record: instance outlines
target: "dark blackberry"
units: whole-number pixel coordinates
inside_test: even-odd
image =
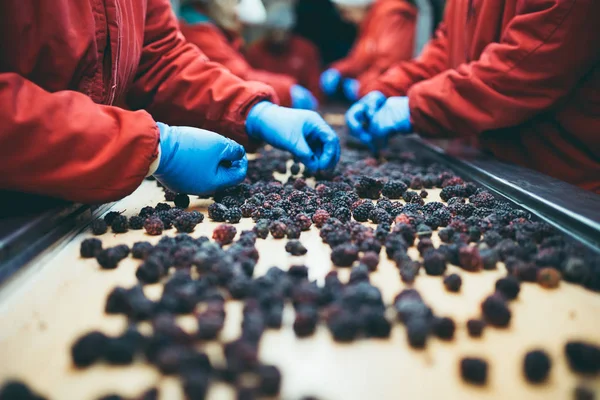
[[[438,235],[441,241],[445,243],[451,243],[452,239],[455,234],[455,230],[453,228],[447,227],[438,231]]]
[[[129,228],[128,221],[127,217],[120,215],[119,215],[115,217],[114,218],[111,224],[111,228],[114,233],[123,233],[127,232]]]
[[[238,230],[234,226],[225,224],[222,224],[214,229],[212,237],[214,240],[222,246],[232,243]]]
[[[516,299],[520,291],[520,283],[518,279],[512,276],[507,276],[496,281],[495,287],[496,291],[500,292],[505,298],[511,300]]]
[[[412,318],[407,321],[406,324],[407,337],[409,344],[411,347],[420,349],[425,347],[427,339],[430,329],[430,324],[426,319],[422,318]]]
[[[111,211],[104,216],[104,221],[105,221],[107,225],[111,225],[115,218],[121,215],[121,212]]]
[[[177,195],[176,193],[170,190],[166,189],[164,189],[164,195],[165,201],[172,202],[174,201]]]
[[[172,208],[171,207],[169,204],[163,203],[157,203],[157,205],[155,207],[155,212],[157,213],[163,211],[168,211]]]
[[[358,182],[355,187],[357,193],[361,198],[378,199],[380,196],[381,191],[384,185],[382,181],[372,178],[365,176],[361,176]]]
[[[81,242],[80,249],[80,254],[82,258],[93,258],[97,256],[102,250],[102,243],[99,239],[93,238],[89,238]]]
[[[81,368],[89,367],[96,362],[101,360],[104,354],[104,353],[108,339],[104,334],[98,331],[92,331],[79,338],[73,345],[71,348],[71,355],[73,363],[76,367]]]
[[[190,199],[188,195],[180,193],[175,196],[174,201],[175,206],[179,208],[184,209],[188,208],[190,204]]]
[[[481,256],[477,247],[469,246],[464,246],[459,249],[459,266],[464,269],[468,271],[475,272],[481,270],[483,267],[483,262]]]
[[[240,208],[235,206],[230,208],[229,208],[225,214],[225,220],[229,223],[235,224],[239,223],[241,219],[243,216],[242,212]]]
[[[173,223],[178,232],[186,233],[190,233],[194,231],[196,224],[197,226],[196,219],[189,213],[185,213],[176,218]]]
[[[369,218],[373,223],[377,224],[384,223],[388,223],[388,224],[392,222],[392,218],[384,209],[378,208],[374,208],[369,214]]]
[[[463,358],[460,362],[460,370],[462,378],[465,382],[478,385],[484,385],[487,380],[488,365],[486,361],[482,359],[478,358]]]
[[[551,362],[550,358],[546,352],[542,350],[534,350],[527,353],[525,356],[523,364],[523,372],[528,381],[532,383],[539,383],[547,379],[547,377],[551,368]]]
[[[369,283],[370,281],[369,274],[369,270],[367,266],[363,264],[359,264],[359,265],[351,269],[349,280],[348,283],[351,284],[355,284],[359,282],[365,282]]]
[[[439,338],[445,340],[450,340],[454,338],[455,328],[456,328],[454,320],[448,317],[444,317],[440,318],[434,318],[432,325],[432,332]]]
[[[133,216],[129,218],[128,224],[129,228],[135,230],[139,230],[143,228],[144,219],[141,217],[137,216]]]
[[[590,273],[590,269],[586,263],[581,258],[575,257],[569,257],[564,263],[562,270],[563,270],[564,279],[569,282],[580,283],[586,280]]]
[[[202,223],[204,219],[204,214],[198,211],[192,211],[187,214],[189,215],[193,218],[196,223],[197,224]]]
[[[216,222],[225,222],[226,220],[226,216],[228,209],[227,207],[222,204],[218,203],[214,203],[208,206],[208,215],[210,219]]]
[[[484,270],[495,270],[499,259],[498,255],[496,251],[488,248],[489,249],[482,249],[480,250],[480,254],[482,261]]]
[[[574,400],[595,400],[596,398],[595,392],[591,389],[585,386],[580,385],[575,388],[573,396]]]
[[[109,248],[101,251],[97,254],[96,258],[98,262],[102,269],[113,269],[117,268],[118,264],[124,257],[119,249],[112,247],[114,248]]]
[[[299,239],[301,235],[301,229],[295,224],[290,224],[286,226],[286,237],[289,239]]]
[[[277,239],[281,239],[285,237],[286,233],[286,228],[287,228],[286,224],[281,221],[274,221],[269,224],[269,231],[273,237],[273,238]]]
[[[169,212],[171,211],[160,211],[156,213],[156,217],[157,217],[162,221],[164,229],[167,230],[172,228],[172,224],[175,217]]]
[[[452,292],[459,292],[462,284],[462,279],[459,275],[455,274],[450,274],[444,278],[443,283],[447,291]]]
[[[428,197],[428,192],[425,190],[421,190],[419,193],[420,197],[424,199]]]
[[[330,215],[328,211],[321,209],[317,209],[313,215],[312,220],[316,227],[321,228],[330,219]]]
[[[431,238],[433,231],[431,227],[423,223],[422,224],[418,224],[416,231],[417,236],[421,239],[424,238]]]
[[[479,208],[484,208],[493,209],[496,205],[496,201],[493,195],[487,191],[483,190],[478,193],[470,196],[469,199],[470,203]]]
[[[415,230],[412,225],[404,223],[397,223],[394,227],[393,231],[399,233],[405,241],[408,246],[412,246],[414,243],[417,234]]]
[[[158,283],[165,272],[163,265],[157,258],[149,257],[145,262],[140,265],[136,271],[136,276],[140,282],[147,284],[151,284]]]
[[[450,212],[447,208],[442,208],[437,210],[431,215],[434,217],[438,220],[439,220],[439,226],[444,227],[449,226],[447,225],[451,222],[452,216]]]
[[[420,206],[424,205],[424,201],[422,197],[417,192],[411,191],[407,191],[403,194],[403,198],[406,203],[412,203],[422,205]]]
[[[108,228],[106,221],[103,219],[99,219],[92,221],[91,225],[92,233],[95,235],[101,235],[107,232]]]
[[[442,189],[440,193],[440,198],[444,201],[448,202],[447,201],[454,197],[464,198],[466,196],[466,192],[463,186],[461,185],[455,185],[453,186],[447,186]]]
[[[155,214],[155,212],[156,212],[154,208],[150,206],[144,206],[140,211],[138,215],[145,220],[148,217]]]
[[[373,209],[373,207],[372,203],[363,203],[354,209],[353,214],[354,219],[359,222],[367,222],[369,219],[370,213]]]
[[[300,172],[300,164],[296,163],[293,163],[290,168],[290,173],[293,175],[298,175]]]
[[[370,271],[376,271],[380,260],[379,258],[379,254],[375,252],[371,251],[366,251],[360,259],[360,263],[365,265],[369,270]]]
[[[387,319],[384,312],[371,309],[369,309],[362,315],[364,332],[367,337],[378,338],[387,338],[390,336],[392,327],[391,323]]]
[[[247,202],[241,206],[240,209],[243,218],[250,218],[257,208],[257,206],[251,203]]]
[[[257,372],[260,381],[259,388],[259,393],[266,396],[275,396],[279,394],[281,387],[281,373],[276,366],[266,365],[260,365]]]
[[[259,238],[264,239],[268,238],[269,230],[269,226],[270,222],[269,221],[265,219],[260,219],[262,220],[257,221],[253,229],[253,232],[255,232]]]
[[[416,261],[410,260],[399,266],[400,275],[402,282],[409,284],[413,283],[418,275],[421,265]]]
[[[334,341],[339,342],[351,342],[356,338],[359,332],[359,325],[355,317],[347,310],[343,309],[332,316],[330,316],[327,322],[328,327],[333,337]]]
[[[446,270],[446,258],[441,252],[431,249],[424,252],[423,257],[423,266],[427,274],[433,276],[440,276],[444,274]]]
[[[348,222],[352,219],[352,214],[349,208],[345,207],[339,207],[341,208],[337,208],[334,212],[333,217],[336,218],[342,222]]]
[[[509,325],[511,318],[511,312],[504,299],[501,295],[496,294],[487,297],[482,303],[481,306],[482,313],[486,321],[492,325],[499,327],[505,327]]]
[[[391,180],[384,184],[381,193],[385,196],[391,199],[400,199],[409,187],[401,181],[393,181]]]
[[[142,241],[144,242],[138,242],[134,243],[131,250],[132,256],[133,258],[140,259],[145,259],[149,254],[152,250],[154,246],[150,243],[146,241]]]
[[[418,243],[417,244],[417,249],[421,255],[424,255],[427,251],[435,249],[432,240],[429,238],[425,237],[421,239],[420,239]]]
[[[135,348],[130,341],[123,337],[108,337],[105,347],[104,357],[107,362],[112,365],[128,365],[132,363],[134,358],[136,349]]]
[[[294,219],[294,223],[303,231],[308,231],[312,225],[312,223],[311,219],[307,214],[303,213],[300,213],[296,215]]]
[[[317,309],[310,306],[303,306],[296,310],[296,317],[293,326],[294,331],[297,337],[305,337],[313,335],[316,329],[318,321],[318,314]]]
[[[148,218],[147,218],[145,222],[144,223],[144,228],[147,234],[155,236],[161,235],[163,231],[164,227],[162,220],[157,217],[152,216]]]
[[[287,252],[294,256],[299,256],[303,255],[307,253],[307,250],[301,242],[297,240],[291,240],[286,243],[285,249],[286,251]]]
[[[130,249],[127,245],[123,244],[122,244],[114,247],[113,248],[116,252],[118,256],[122,258],[126,258],[129,254],[130,253]]]
[[[545,288],[556,288],[560,285],[561,276],[560,272],[553,268],[548,267],[546,268],[542,268],[537,271],[537,281],[539,285]]]
[[[469,336],[474,338],[478,338],[482,336],[485,325],[486,325],[484,321],[477,319],[469,319],[467,322],[467,328]]]
[[[575,372],[587,374],[595,374],[600,372],[600,347],[596,345],[579,341],[569,341],[565,346],[565,352],[570,368]]]
[[[354,262],[358,259],[359,250],[355,245],[351,244],[340,244],[332,249],[331,256],[331,260],[335,266],[342,267],[351,267]]]

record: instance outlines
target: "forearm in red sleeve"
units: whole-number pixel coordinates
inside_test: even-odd
[[[244,77],[245,80],[262,82],[272,87],[275,91],[280,105],[287,107],[291,107],[291,87],[296,84],[296,80],[290,76],[285,75],[252,68],[248,65],[248,69]]]
[[[508,26],[501,42],[488,45],[478,61],[462,65],[412,87],[408,93],[412,119],[416,130],[425,134],[444,137],[477,135],[486,131],[519,125],[557,105],[592,68],[598,62],[600,55],[600,32],[597,28],[597,17],[600,13],[600,2],[593,0],[530,0],[521,4],[517,15]]]
[[[423,80],[430,78],[444,71],[448,68],[448,42],[446,25],[442,22],[437,30],[434,38],[430,40],[419,57],[410,61],[397,63],[392,66],[378,79],[369,83],[365,79],[365,84],[361,85],[360,92],[361,97],[372,91],[380,91],[387,96],[404,96],[412,85]]]
[[[233,139],[244,145],[248,145],[249,141],[245,128],[245,122],[247,114],[253,105],[263,100],[275,100],[273,89],[266,85],[258,82],[246,82],[237,77],[221,65],[208,60],[198,48],[186,42],[178,27],[170,8],[169,0],[148,0],[148,5],[143,49],[137,75],[132,89],[128,95],[128,103],[134,108],[143,108],[148,110],[156,119],[170,124],[199,127],[217,132]]]
[[[144,111],[132,112],[115,107],[98,105],[85,95],[77,92],[65,91],[50,93],[19,75],[12,73],[1,73],[0,78],[0,127],[0,189],[50,196],[83,203],[101,203],[117,200],[133,192],[143,180],[157,154],[159,133],[155,121]]]

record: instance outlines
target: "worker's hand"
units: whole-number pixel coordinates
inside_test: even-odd
[[[401,133],[408,133],[412,131],[412,126],[410,116],[409,102],[408,97],[390,97],[385,102],[375,113],[369,125],[368,130],[371,135],[371,139],[373,144],[376,149],[381,149],[386,146],[389,138],[392,134]]]
[[[205,195],[242,182],[246,175],[248,164],[244,147],[237,143],[216,133],[210,131],[188,127],[172,127],[158,122],[160,133],[160,160],[158,168],[154,174],[155,178],[162,183],[165,187],[174,192],[198,195]]]
[[[348,79],[344,79],[342,84],[343,92],[347,100],[354,102],[358,99],[358,94],[360,87],[358,80],[350,78],[346,78]]]
[[[371,135],[368,130],[368,128],[374,115],[385,102],[386,98],[380,91],[373,91],[366,95],[353,105],[349,109],[346,114],[346,121],[351,135],[357,138],[365,144],[370,145],[371,143]]]
[[[309,90],[299,85],[293,85],[291,88],[290,93],[292,101],[292,107],[296,109],[300,109],[315,110],[318,108],[318,102],[316,98],[312,94]]]
[[[339,160],[340,154],[340,146],[338,137],[328,124],[315,112],[303,110],[296,110],[277,106],[269,102],[264,101],[256,105],[250,110],[246,123],[246,128],[250,137],[263,141],[277,148],[291,152],[297,160],[303,163],[308,171],[312,173],[319,171],[333,170]]]
[[[332,96],[336,91],[340,83],[341,77],[340,72],[335,69],[331,68],[323,72],[320,77],[320,83],[322,91],[328,96]]]

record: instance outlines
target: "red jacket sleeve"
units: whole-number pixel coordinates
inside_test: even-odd
[[[157,120],[171,124],[193,126],[215,131],[246,145],[249,141],[245,128],[246,116],[252,106],[261,100],[274,100],[274,94],[271,88],[258,82],[244,82],[219,64],[211,62],[194,46],[186,42],[178,27],[170,6],[169,0],[148,0],[144,40],[141,59],[133,86],[128,95],[128,102],[132,107],[147,109]]]
[[[291,106],[291,98],[290,91],[292,86],[296,83],[294,79],[288,76],[269,72],[261,70],[253,69],[244,57],[238,50],[231,46],[224,34],[219,31],[217,27],[207,23],[208,24],[186,25],[182,26],[182,31],[188,41],[198,47],[210,60],[221,64],[238,77],[244,80],[261,82],[272,87],[277,95],[280,105],[287,106]]]
[[[114,107],[95,104],[87,95],[71,91],[48,92],[16,73],[1,73],[0,78],[0,137],[0,188],[8,190],[51,196],[82,203],[99,203],[117,200],[133,192],[143,180],[152,161],[156,158],[159,134],[155,121],[144,111],[133,112]]]
[[[360,92],[361,97],[372,91],[380,91],[387,96],[401,96],[405,95],[410,87],[417,82],[430,78],[448,69],[448,42],[446,25],[443,21],[437,30],[434,38],[429,41],[418,58],[408,62],[402,62],[391,67],[378,79],[370,82],[365,80],[365,84],[361,85]]]
[[[463,65],[415,85],[408,92],[411,115],[416,130],[430,135],[447,137],[476,135],[486,131],[519,125],[559,103],[600,59],[600,32],[597,18],[600,13],[600,3],[596,0],[531,0],[519,2],[517,14],[507,27],[501,41],[487,46],[478,61]]]
[[[332,68],[336,69],[344,76],[358,79],[363,84],[387,69],[395,63],[411,59],[414,45],[414,34],[416,19],[416,8],[405,1],[392,1],[381,1],[375,4],[365,24],[364,29],[348,57],[333,64]],[[365,79],[361,76],[366,73]]]

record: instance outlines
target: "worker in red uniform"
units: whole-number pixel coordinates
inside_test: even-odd
[[[269,102],[275,98],[272,88],[261,83],[243,81],[219,64],[211,62],[194,46],[187,43],[179,30],[168,0],[23,0],[0,2],[0,189],[53,196],[78,202],[93,203],[113,201],[129,194],[151,173],[170,190],[192,194],[206,194],[244,180],[247,164],[244,146],[263,141],[291,152],[312,171],[333,168],[339,157],[339,144],[335,134],[315,112],[280,107]]]
[[[318,98],[320,94],[319,79],[321,71],[319,51],[312,43],[292,33],[295,23],[295,16],[292,6],[286,2],[275,2],[268,7],[265,27],[267,28],[266,37],[253,44],[246,53],[246,58],[252,67],[272,72],[291,75],[301,85],[311,91],[314,96]]]
[[[346,98],[351,101],[357,101],[360,88],[376,78],[389,67],[400,61],[410,60],[413,56],[415,27],[417,15],[417,8],[407,0],[332,0],[345,20],[360,26],[359,37],[347,57],[334,63],[320,77],[322,91],[329,96],[333,95],[341,84]]]
[[[600,31],[598,25],[600,2],[596,0],[478,0],[449,0],[445,16],[434,40],[430,41],[420,58],[391,68],[377,81],[360,89],[363,94],[369,93],[347,112],[348,125],[354,134],[376,148],[384,146],[389,135],[414,131],[431,138],[477,138],[481,147],[503,160],[528,167],[596,192],[600,192]]]
[[[209,59],[225,66],[234,74],[243,79],[263,82],[274,88],[281,105],[297,108],[314,110],[319,106],[316,98],[305,88],[300,85],[290,76],[252,68],[241,52],[244,43],[240,33],[244,23],[244,13],[239,12],[237,0],[185,0],[181,10],[181,29],[184,35],[189,42],[198,46]],[[241,4],[242,6],[245,2],[255,4],[246,8],[251,10],[264,9],[260,0],[245,0]],[[254,19],[253,23],[265,21]]]

